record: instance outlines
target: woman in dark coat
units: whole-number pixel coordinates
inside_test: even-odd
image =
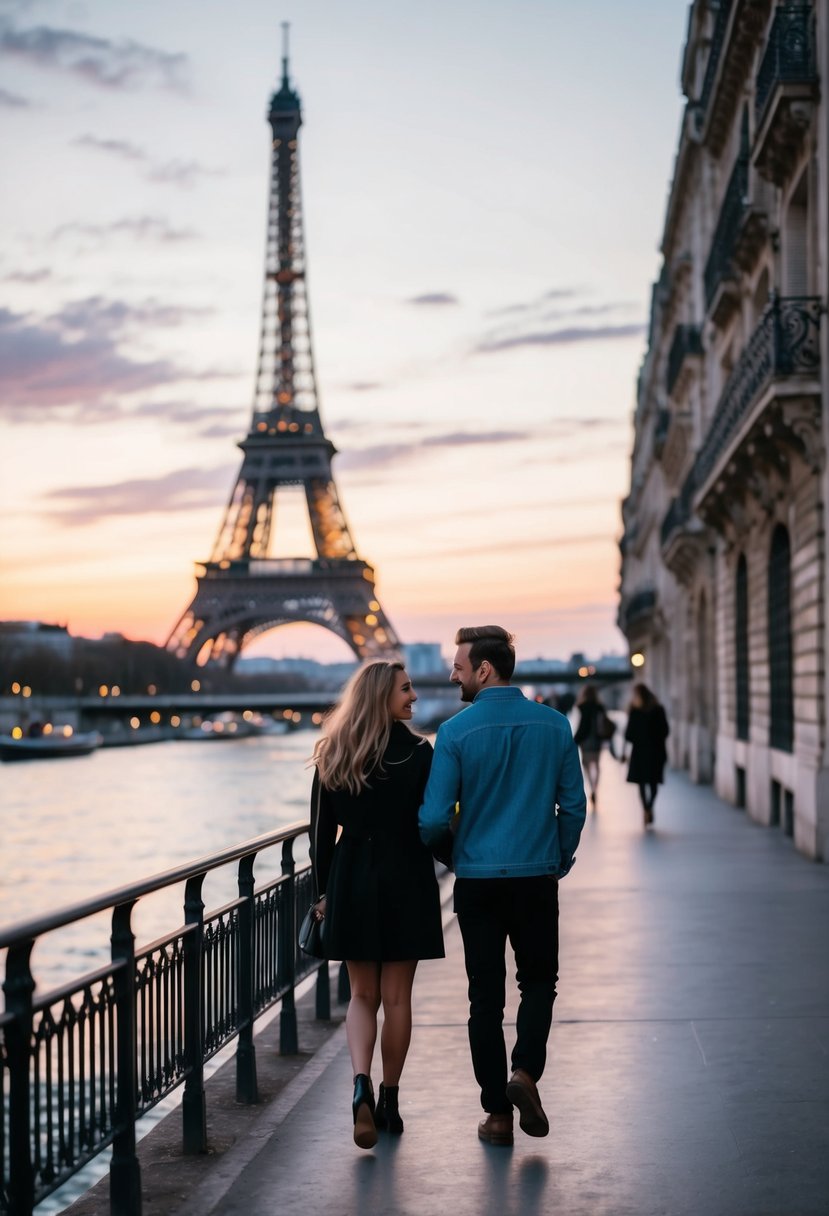
[[[439,894],[432,855],[419,839],[418,814],[431,765],[432,745],[408,729],[416,694],[401,662],[381,660],[365,665],[350,680],[339,703],[328,717],[314,752],[315,772],[312,794],[312,860],[316,889],[320,894],[316,915],[324,921],[324,947],[327,957],[346,960],[352,992],[345,1024],[354,1073],[354,1139],[360,1148],[370,1148],[377,1142],[377,1126],[398,1134],[404,1130],[398,1107],[399,1081],[411,1037],[411,992],[418,960],[444,956]],[[380,1003],[384,1010],[381,1046],[383,1077],[376,1106],[370,1076]]]
[[[646,827],[653,823],[653,809],[658,787],[663,781],[667,757],[666,740],[669,734],[669,728],[664,709],[655,696],[644,683],[634,685],[625,738],[631,748],[627,781],[638,785],[644,814],[644,823]]]

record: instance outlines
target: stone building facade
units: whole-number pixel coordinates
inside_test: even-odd
[[[779,4],[766,0],[693,0],[682,64],[682,84],[686,102],[665,219],[660,278],[653,288],[649,341],[638,384],[630,491],[624,502],[619,622],[631,648],[645,655],[644,677],[664,703],[671,721],[671,761],[763,823],[780,826],[806,854],[829,861],[829,673],[826,660],[827,557],[829,374],[829,0]]]

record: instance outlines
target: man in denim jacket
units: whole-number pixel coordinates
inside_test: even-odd
[[[498,625],[459,629],[451,681],[460,686],[462,699],[473,704],[439,727],[431,773],[419,815],[421,837],[428,846],[438,844],[454,824],[455,907],[463,940],[470,999],[469,1036],[473,1066],[487,1118],[479,1123],[478,1136],[489,1144],[513,1144],[513,1106],[518,1107],[521,1130],[532,1136],[547,1136],[549,1126],[536,1087],[544,1069],[558,972],[558,880],[570,871],[586,814],[586,801],[577,748],[567,719],[559,712],[525,698],[520,689],[509,685],[516,661],[512,635]],[[514,949],[520,1000],[509,1081],[503,1026],[507,938]]]

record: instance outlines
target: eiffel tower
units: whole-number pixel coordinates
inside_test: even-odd
[[[324,433],[318,407],[307,295],[299,165],[298,136],[302,120],[300,98],[289,82],[286,26],[284,34],[281,87],[272,97],[268,118],[273,133],[264,294],[254,405],[250,430],[240,445],[243,462],[209,561],[197,564],[197,591],[165,644],[182,658],[231,666],[244,647],[260,634],[282,624],[301,621],[317,624],[341,637],[360,659],[395,653],[400,643],[376,596],[373,568],[359,557],[342,509],[330,465],[336,449]],[[288,486],[304,488],[316,557],[271,559],[268,548],[275,529],[277,491]]]

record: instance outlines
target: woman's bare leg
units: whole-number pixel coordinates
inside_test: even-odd
[[[384,1087],[393,1087],[398,1085],[410,1043],[412,1022],[411,995],[417,960],[382,963],[380,973],[380,989],[384,1013],[384,1022],[381,1035],[381,1049]]]
[[[372,1060],[377,1032],[377,1017],[381,996],[380,982],[381,976],[381,964],[370,961],[352,961],[346,960],[350,982],[351,996],[346,1017],[346,1031],[354,1076],[364,1074],[370,1077]]]

